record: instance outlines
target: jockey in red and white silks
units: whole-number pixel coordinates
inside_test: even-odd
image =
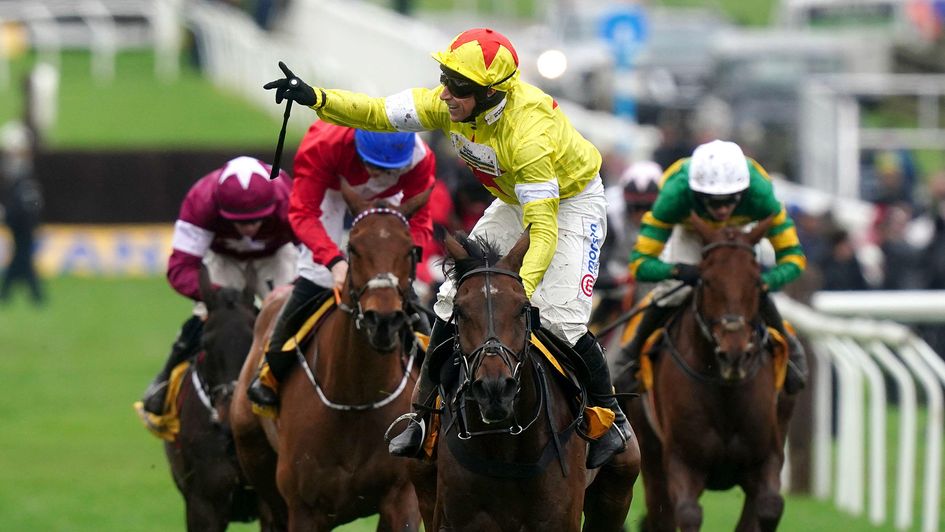
[[[427,144],[414,134],[406,138],[411,142],[402,166],[394,171],[368,165],[357,149],[356,130],[318,121],[311,126],[303,139],[295,158],[293,187],[290,197],[289,219],[295,232],[304,245],[299,262],[299,275],[321,287],[332,288],[333,280],[330,269],[345,258],[339,247],[343,236],[346,205],[340,193],[340,180],[344,180],[365,199],[384,199],[395,205],[426,191],[433,186],[435,175],[435,156]],[[432,221],[429,205],[423,205],[409,218],[410,230],[416,245],[423,246],[432,238]]]

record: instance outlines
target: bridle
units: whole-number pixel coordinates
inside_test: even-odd
[[[399,278],[393,272],[383,272],[375,275],[360,287],[354,287],[350,273],[347,278],[347,289],[349,298],[354,304],[350,306],[339,299],[337,306],[342,311],[353,316],[356,329],[361,330],[365,316],[361,304],[361,299],[368,290],[391,288],[396,289],[403,302],[408,301],[408,294],[401,286]],[[385,207],[374,207],[361,212],[354,219],[351,226],[351,231],[361,221],[368,216],[378,214],[396,216],[409,230],[409,223],[406,217],[398,210]],[[414,246],[410,253],[411,263],[410,272],[406,286],[411,286],[415,280],[416,265],[420,260],[421,250],[420,246]]]
[[[747,354],[757,354],[768,341],[768,335],[767,328],[762,324],[752,322],[742,314],[727,313],[718,318],[708,319],[702,314],[701,306],[704,285],[701,279],[693,291],[691,307],[692,312],[701,334],[712,347],[717,360],[723,353],[720,344],[712,329],[719,324],[724,331],[734,332],[743,329],[748,326],[752,327],[752,339],[748,345]],[[745,376],[735,381],[728,381],[714,375],[710,376],[694,369],[687,364],[667,334],[663,336],[673,359],[682,370],[693,379],[705,382],[715,382],[729,386],[738,384],[751,380],[761,367],[762,357],[758,356],[753,357],[753,362]],[[738,241],[727,240],[710,243],[703,247],[701,253],[704,258],[709,252],[722,248],[734,248],[744,250],[754,254],[755,250],[751,245]]]
[[[296,356],[316,394],[323,405],[335,411],[357,412],[381,409],[396,400],[406,388],[417,356],[418,346],[414,341],[407,359],[403,364],[403,374],[397,386],[392,392],[386,393],[383,399],[364,404],[345,404],[332,401],[321,388],[313,368],[317,367],[319,352],[316,342],[310,366],[298,344],[295,348]],[[386,288],[396,288],[403,304],[409,300],[405,290],[400,287],[399,278],[391,272],[383,272],[375,275],[361,288],[355,288],[352,282],[350,272],[347,277],[348,295],[354,306],[350,306],[339,300],[336,304],[340,310],[353,316],[356,329],[361,330],[365,317],[360,301],[363,295],[370,290]],[[352,221],[351,230],[362,220],[371,215],[394,215],[409,229],[409,221],[400,211],[385,207],[374,207],[361,212]],[[410,250],[411,264],[407,287],[411,286],[415,276],[416,266],[420,259],[420,246],[415,246]]]
[[[465,420],[463,402],[472,399],[466,398],[465,393],[474,382],[476,372],[486,358],[495,356],[499,357],[509,370],[516,384],[515,396],[521,391],[521,373],[523,362],[530,354],[532,331],[540,325],[537,307],[527,304],[524,310],[526,314],[524,344],[517,352],[500,340],[496,331],[495,322],[492,283],[492,275],[508,276],[521,283],[521,278],[517,272],[488,265],[467,271],[456,283],[456,291],[470,277],[484,275],[485,310],[488,325],[485,340],[468,354],[463,352],[460,343],[460,323],[456,318],[455,309],[448,322],[456,324],[456,332],[453,339],[453,352],[458,354],[461,362],[462,381],[453,399],[454,403],[460,402],[461,419],[459,438],[464,439],[487,434],[504,434],[517,435],[524,431],[540,417],[544,393],[540,394],[540,399],[534,417],[523,428],[516,419],[510,427],[474,432],[469,432]]]

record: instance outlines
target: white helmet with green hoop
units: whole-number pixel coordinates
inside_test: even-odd
[[[702,194],[715,196],[736,194],[746,190],[749,186],[750,180],[748,162],[740,147],[732,142],[716,140],[698,146],[693,153],[689,167],[689,186],[695,192]]]

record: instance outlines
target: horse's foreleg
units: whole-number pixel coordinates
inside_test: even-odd
[[[742,485],[746,495],[746,499],[736,531],[743,532],[758,530],[769,532],[776,530],[784,510],[784,499],[780,492],[780,470],[783,463],[782,453],[774,452],[772,456],[763,466],[748,474]]]
[[[410,460],[408,467],[410,478],[414,486],[424,524],[427,530],[433,530],[434,514],[436,502],[436,467],[434,463],[425,461],[415,460]]]
[[[705,487],[705,475],[700,471],[694,471],[679,457],[672,454],[667,454],[666,467],[669,495],[674,514],[676,526],[683,532],[692,532],[700,529],[703,517],[703,511],[698,501]]]
[[[640,451],[636,438],[632,438],[624,452],[616,455],[602,467],[591,485],[585,490],[584,505],[585,520],[583,530],[588,532],[601,531],[622,531],[633,497],[633,487],[640,471]]]
[[[418,531],[421,520],[417,497],[413,486],[405,477],[400,484],[392,487],[381,501],[379,511],[380,517],[377,528],[378,532],[394,532],[398,531],[411,532]]]
[[[187,528],[188,532],[222,532],[227,529],[228,521],[226,516],[222,514],[223,510],[227,505],[198,494],[186,497],[186,514]]]

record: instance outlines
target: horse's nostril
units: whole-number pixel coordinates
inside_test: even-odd
[[[370,327],[376,327],[379,321],[379,317],[377,312],[369,310],[364,312],[363,320],[365,324]]]
[[[502,387],[502,397],[506,398],[510,396],[514,396],[517,388],[517,382],[514,378],[510,377],[505,377]]]

